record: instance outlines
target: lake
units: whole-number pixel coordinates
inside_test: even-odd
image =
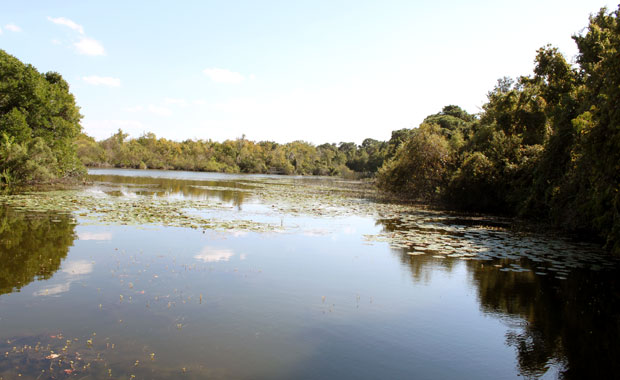
[[[511,228],[510,220],[482,215],[465,215],[414,206],[391,204],[376,199],[369,184],[332,178],[243,175],[145,170],[96,169],[89,172],[91,184],[82,189],[0,196],[0,379],[220,379],[413,379],[615,378],[620,371],[620,289],[618,285],[619,262],[593,244],[575,241],[539,228]]]

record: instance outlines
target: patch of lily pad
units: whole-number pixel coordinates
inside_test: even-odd
[[[0,196],[0,203],[8,205],[14,209],[29,212],[54,212],[71,213],[86,224],[154,225],[200,229],[231,230],[229,229],[263,232],[278,229],[277,225],[256,222],[248,220],[225,220],[198,215],[190,211],[198,209],[207,210],[214,212],[232,208],[224,203],[201,200],[180,199],[139,195],[133,196],[112,196],[101,192],[71,190],[67,191],[34,192],[8,196]]]
[[[594,244],[577,243],[548,234],[532,232],[517,233],[510,228],[512,220],[485,216],[460,215],[413,205],[377,201],[378,195],[368,183],[357,181],[342,181],[331,179],[265,178],[248,177],[232,181],[224,181],[202,185],[193,183],[188,186],[210,192],[243,192],[245,201],[267,206],[253,213],[235,212],[235,205],[212,196],[201,199],[191,199],[173,194],[162,196],[162,185],[154,183],[133,186],[125,179],[123,183],[101,182],[85,190],[34,192],[15,195],[0,195],[0,202],[25,211],[58,211],[71,213],[83,223],[134,225],[156,225],[228,231],[279,232],[291,230],[291,226],[265,222],[270,217],[297,216],[323,218],[358,216],[374,218],[383,229],[380,233],[363,236],[369,243],[386,242],[393,248],[402,250],[412,256],[428,255],[436,259],[455,259],[489,261],[498,260],[527,261],[534,264],[536,274],[545,275],[551,274],[560,279],[567,277],[572,269],[583,268],[596,271],[617,268],[619,262]],[[523,272],[531,270],[513,263],[499,268],[504,271]]]
[[[427,255],[437,259],[451,259],[474,260],[493,263],[502,263],[494,265],[502,272],[531,272],[530,266],[535,268],[535,274],[543,276],[551,275],[560,280],[566,280],[573,270],[580,269],[596,271],[617,269],[620,265],[618,259],[609,255],[596,244],[574,242],[565,238],[533,231],[525,232],[515,232],[499,218],[462,217],[460,221],[445,213],[426,210],[412,210],[404,212],[394,212],[377,221],[385,227],[380,234],[365,236],[366,240],[372,242],[388,242],[392,248],[401,250],[410,256]]]

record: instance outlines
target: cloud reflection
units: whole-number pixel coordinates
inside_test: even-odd
[[[70,285],[72,281],[68,281],[67,283],[58,284],[50,287],[48,288],[42,289],[34,293],[35,296],[52,296],[57,295],[61,293],[67,292],[70,288]]]
[[[73,261],[65,263],[63,267],[62,272],[71,275],[69,276],[76,275],[74,276],[87,274],[92,272],[93,268],[93,263],[85,260],[76,260],[78,261]]]
[[[195,259],[200,260],[204,262],[211,262],[228,261],[236,254],[232,250],[228,249],[222,249],[206,246],[196,255],[194,257]]]
[[[112,233],[108,232],[95,233],[89,232],[78,232],[78,236],[79,240],[91,240],[102,241],[111,240],[112,238]]]
[[[90,273],[93,271],[94,263],[84,260],[77,260],[75,261],[69,261],[64,264],[61,272],[67,275],[64,282],[39,290],[34,293],[34,296],[55,296],[69,291],[72,283],[77,280],[80,275],[85,275]]]

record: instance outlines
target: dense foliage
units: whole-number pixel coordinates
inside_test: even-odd
[[[83,172],[83,166],[76,156],[74,141],[81,129],[79,122],[81,117],[67,83],[59,74],[52,72],[41,74],[33,66],[24,64],[14,57],[0,49],[0,187],[12,184],[39,182],[58,178],[78,175]]]
[[[255,142],[242,138],[220,142],[208,140],[189,140],[178,142],[156,137],[152,132],[135,139],[127,139],[128,135],[119,130],[116,134],[105,140],[98,142],[83,134],[78,140],[78,154],[87,166],[109,166],[129,168],[171,169],[235,173],[273,173],[277,174],[367,176],[377,171],[382,164],[388,151],[388,143],[366,138],[360,147],[354,143],[324,144],[318,146],[302,141],[280,144],[268,141]]]
[[[446,201],[465,209],[508,213],[549,219],[570,230],[597,235],[606,241],[608,249],[620,254],[620,39],[619,10],[612,12],[604,9],[590,17],[589,25],[582,33],[573,37],[580,51],[573,67],[555,48],[547,46],[538,50],[535,61],[534,75],[514,79],[502,78],[491,92],[481,114],[474,118],[455,106],[445,107],[440,113],[428,117],[410,136],[378,172],[377,181],[380,188],[414,198]]]

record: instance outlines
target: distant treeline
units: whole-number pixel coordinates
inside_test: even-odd
[[[156,137],[153,133],[146,133],[139,138],[127,139],[128,135],[121,130],[107,139],[97,142],[89,136],[81,135],[77,142],[78,155],[86,166],[108,166],[125,168],[166,169],[236,173],[258,173],[314,175],[372,176],[396,150],[397,140],[386,142],[369,139],[364,140],[360,146],[354,143],[324,144],[316,146],[307,142],[299,141],[283,144],[267,141],[256,142],[241,138],[219,142],[208,140],[189,140],[178,142]]]
[[[539,49],[535,60],[534,75],[521,77],[516,80],[505,78],[491,91],[481,113],[474,117],[453,106],[446,107],[439,114],[429,116],[377,173],[378,188],[412,198],[435,199],[469,210],[500,212],[550,220],[564,228],[604,239],[609,249],[620,255],[620,36],[619,9],[609,14],[605,8],[591,17],[588,27],[580,34],[573,36],[579,50],[574,67],[557,50],[549,46]]]

